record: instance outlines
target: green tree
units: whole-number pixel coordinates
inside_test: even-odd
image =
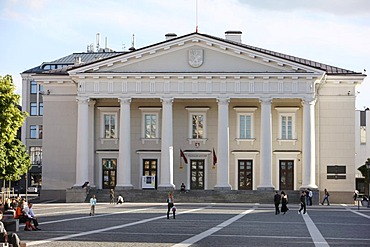
[[[19,95],[15,94],[15,87],[11,76],[8,75],[4,77],[0,77],[0,179],[3,179],[12,181],[19,180],[21,175],[25,174],[30,169],[31,165],[30,159],[25,147],[20,141],[16,139],[17,130],[21,127],[27,114],[18,108],[20,97]]]
[[[357,170],[361,172],[362,175],[365,179],[365,194],[368,194],[369,195],[368,187],[370,182],[369,171],[368,172],[367,164],[370,163],[370,158],[368,158],[366,162],[361,166],[357,169]]]

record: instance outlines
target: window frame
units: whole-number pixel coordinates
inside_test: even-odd
[[[29,149],[29,154],[32,166],[42,166],[42,146],[30,146]]]
[[[255,111],[259,108],[255,107],[234,107],[234,109],[236,112],[236,136],[235,140],[236,140],[238,145],[240,145],[241,142],[251,142],[252,145],[256,139],[255,136],[255,117],[254,115]],[[240,126],[240,117],[244,115],[245,116],[250,116],[251,118],[251,127],[250,131],[251,135],[250,138],[241,138]]]
[[[188,138],[189,144],[201,142],[203,142],[203,144],[205,144],[207,140],[207,111],[211,108],[209,107],[185,107],[185,108],[188,112]],[[193,115],[203,115],[203,134],[202,138],[193,138],[193,125],[192,121],[193,119]]]
[[[102,144],[107,141],[114,141],[116,145],[117,144],[119,139],[119,121],[118,117],[119,107],[99,107],[96,109],[100,110],[100,139]],[[107,115],[113,115],[115,119],[115,125],[114,129],[115,137],[113,138],[106,138],[105,133],[105,116]]]
[[[37,116],[38,114],[38,109],[37,102],[30,102],[30,116]]]
[[[158,144],[160,139],[160,127],[161,129],[160,120],[160,113],[162,108],[160,107],[139,107],[139,109],[141,112],[141,138],[142,144],[144,144],[149,141],[150,142],[155,141],[157,145]],[[156,125],[155,136],[154,138],[150,138],[146,137],[146,115],[155,115],[156,117]]]
[[[299,107],[276,107],[274,108],[278,111],[279,131],[279,135],[277,139],[277,141],[278,139],[280,146],[282,142],[289,142],[294,144],[295,145],[298,140],[297,137],[297,127],[296,129],[297,121],[297,112],[299,109]],[[283,131],[282,130],[283,126],[282,125],[282,121],[283,117],[291,117],[292,119],[292,138],[290,139],[284,139],[282,135],[283,135]]]
[[[38,90],[37,82],[33,80],[31,80],[30,83],[30,94],[37,94],[37,88]]]

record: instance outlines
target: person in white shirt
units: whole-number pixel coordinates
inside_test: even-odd
[[[91,196],[90,203],[91,208],[90,211],[90,216],[94,216],[95,214],[95,207],[97,202],[96,197],[94,194],[92,198]]]
[[[27,205],[24,209],[24,212],[27,217],[32,221],[34,225],[36,230],[42,230],[39,228],[38,227],[39,224],[37,218],[32,209],[33,204],[30,202],[28,202],[28,208]]]

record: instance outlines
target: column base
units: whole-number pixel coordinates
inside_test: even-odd
[[[175,185],[173,184],[169,184],[165,185],[158,185],[157,190],[162,191],[171,191],[175,190]]]
[[[270,185],[272,186],[264,186],[260,185],[262,186],[257,186],[257,190],[260,191],[274,191],[275,190],[274,186]]]
[[[304,185],[300,186],[299,190],[300,188],[300,190],[304,189],[308,189],[308,188],[312,190],[318,190],[318,186],[317,186],[313,184],[308,184],[310,185]]]
[[[231,190],[231,186],[229,185],[216,185],[214,188],[215,191],[229,191]]]
[[[81,203],[86,201],[88,193],[86,188],[82,188],[81,186],[76,186],[78,187],[74,187],[66,189],[66,202],[69,203]]]

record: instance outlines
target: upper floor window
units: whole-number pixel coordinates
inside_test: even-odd
[[[100,134],[101,142],[103,145],[104,141],[113,140],[117,143],[118,139],[118,115],[119,107],[98,107],[97,109],[101,111],[100,116],[100,124],[101,128],[100,129]]]
[[[141,136],[142,140],[142,143],[145,143],[145,141],[154,140],[158,143],[159,137],[160,139],[159,132],[159,115],[161,108],[159,107],[139,107],[139,108],[142,112],[142,132]]]
[[[36,139],[37,137],[37,125],[30,125],[30,138],[32,139]]]
[[[42,163],[42,147],[38,147],[32,146],[29,149],[29,153],[32,165],[41,165]]]
[[[117,138],[116,135],[117,131],[116,130],[116,114],[104,114],[104,138],[108,139],[111,138]]]
[[[33,139],[42,139],[43,137],[43,126],[41,125],[30,125],[30,137],[28,138]]]
[[[37,103],[35,102],[31,102],[30,105],[30,115],[32,116],[36,116],[37,114]]]
[[[33,80],[29,83],[31,84],[30,87],[30,93],[32,94],[36,94],[37,92],[37,85],[36,81]]]
[[[279,114],[278,116],[279,122],[279,136],[278,138],[279,142],[284,141],[294,141],[294,145],[297,139],[296,128],[296,115],[299,108],[300,107],[275,107]]]
[[[39,116],[43,116],[43,102],[40,102],[39,105]]]
[[[234,107],[234,109],[237,113],[236,139],[239,145],[240,140],[241,141],[252,141],[252,143],[255,139],[254,134],[254,111],[258,108],[256,107]]]
[[[199,141],[200,140],[204,143],[205,143],[207,136],[206,113],[209,109],[209,107],[200,107],[202,108],[197,107],[193,108],[194,107],[186,107],[186,111],[187,109],[189,113],[189,135],[188,135],[190,143]]]
[[[360,111],[360,143],[362,144],[366,144],[366,112],[368,111],[364,110],[366,111]]]

